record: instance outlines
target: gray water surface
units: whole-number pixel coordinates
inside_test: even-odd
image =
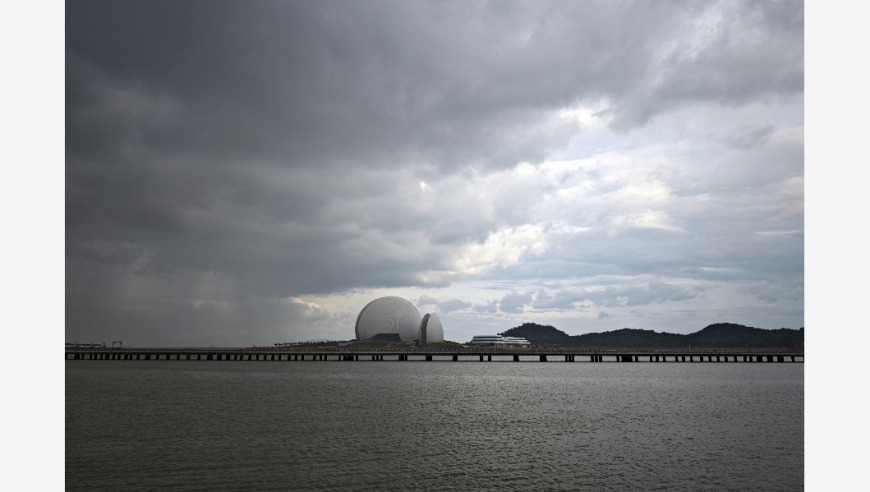
[[[66,361],[66,485],[68,490],[799,490],[803,488],[804,365],[799,363],[648,364],[536,362],[208,361]]]

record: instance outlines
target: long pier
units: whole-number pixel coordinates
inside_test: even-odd
[[[582,350],[558,349],[482,349],[438,350],[415,349],[403,350],[317,349],[293,350],[212,348],[124,348],[84,349],[66,348],[65,360],[120,360],[133,361],[156,360],[193,361],[413,361],[544,362],[599,362],[698,363],[747,362],[760,363],[804,363],[804,353],[795,351],[747,349],[647,350],[618,349]]]

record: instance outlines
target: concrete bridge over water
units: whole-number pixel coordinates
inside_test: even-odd
[[[588,362],[705,363],[743,362],[766,363],[804,363],[804,352],[795,350],[757,349],[509,349],[464,348],[460,349],[429,349],[421,348],[399,349],[354,349],[328,348],[296,350],[292,349],[241,348],[66,348],[65,360],[119,360],[132,361],[155,360],[195,361],[455,361],[506,362]]]

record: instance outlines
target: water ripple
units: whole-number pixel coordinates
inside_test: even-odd
[[[67,361],[66,366],[66,478],[68,490],[166,489],[177,490],[626,490],[797,490],[803,487],[803,364],[594,364],[443,362],[240,362],[236,364],[177,361]]]

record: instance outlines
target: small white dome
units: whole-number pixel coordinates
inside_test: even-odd
[[[425,330],[425,343],[439,343],[444,341],[443,326],[437,314],[426,314],[421,320],[417,335],[417,340],[423,341],[423,334]]]

